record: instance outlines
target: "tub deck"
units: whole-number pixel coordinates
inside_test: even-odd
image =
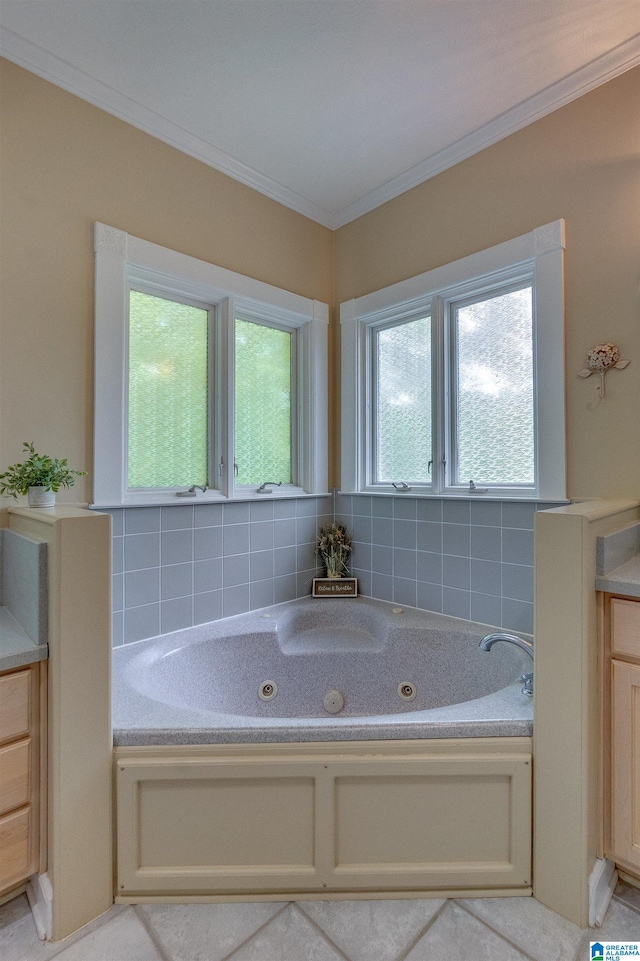
[[[508,660],[511,679],[530,667],[530,661],[513,647],[499,644],[491,654],[477,653],[477,643],[489,627],[408,608],[395,615],[391,604],[361,598],[335,601],[306,599],[181,631],[174,634],[115,649],[113,661],[113,733],[115,746],[315,742],[320,741],[361,741],[399,739],[494,737],[530,737],[533,730],[533,700],[523,695],[518,680],[478,698],[465,699],[457,685],[455,668],[442,681],[451,703],[423,710],[412,710],[410,704],[398,705],[397,712],[340,716],[278,716],[278,703],[248,707],[247,713],[206,710],[172,701],[171,692],[157,694],[138,680],[146,665],[198,647],[205,641],[215,644],[234,637],[256,639],[259,644],[247,652],[247,671],[256,652],[270,644],[277,627],[284,658],[299,656],[329,653],[336,660],[344,655],[344,644],[349,644],[364,674],[376,672],[391,630],[401,630],[409,642],[409,657],[422,643],[415,632],[426,630],[445,638],[449,632],[469,641],[469,657],[476,657],[482,669],[490,672]],[[349,623],[342,642],[338,631],[332,651],[329,632],[323,637],[312,617],[327,610],[327,605],[337,605]],[[240,683],[236,674],[245,670],[241,663],[228,684]],[[171,690],[171,674],[163,682]],[[293,614],[298,630],[290,629]],[[467,675],[471,672],[465,660],[463,665]]]

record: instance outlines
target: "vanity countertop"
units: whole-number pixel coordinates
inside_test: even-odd
[[[625,595],[640,598],[640,554],[637,554],[607,574],[596,576],[596,589],[605,592]]]
[[[596,572],[595,587],[598,591],[640,598],[640,522],[636,520],[619,529],[597,538],[596,549]]]
[[[5,607],[0,607],[0,672],[16,668],[48,658],[48,644],[36,644],[23,629]]]

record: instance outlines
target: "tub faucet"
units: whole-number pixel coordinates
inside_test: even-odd
[[[528,654],[534,660],[534,648],[533,643],[510,633],[498,632],[487,635],[480,641],[479,646],[481,650],[489,652],[496,642],[501,641],[507,642],[513,644]],[[528,696],[533,696],[533,672],[526,672],[519,679],[523,684],[522,693]]]

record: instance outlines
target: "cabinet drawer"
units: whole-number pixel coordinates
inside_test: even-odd
[[[29,837],[31,813],[30,807],[26,807],[0,818],[0,891],[27,879],[34,870],[32,862]]]
[[[32,745],[31,737],[0,748],[0,815],[29,803],[30,799],[31,754]]]
[[[640,657],[640,601],[627,600],[619,598],[611,598],[611,640],[612,654],[625,654]]]
[[[13,740],[28,734],[30,726],[30,709],[31,669],[18,672],[0,677],[0,741]]]

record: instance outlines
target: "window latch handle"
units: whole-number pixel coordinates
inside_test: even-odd
[[[183,497],[196,497],[196,491],[199,490],[204,493],[208,489],[208,485],[192,485],[188,490],[184,491],[180,491],[176,492],[176,496]]]
[[[267,492],[266,487],[281,486],[282,482],[264,482],[257,488],[256,492],[258,494]]]
[[[396,490],[405,491],[410,491],[411,488],[406,482],[402,481],[397,483],[392,481],[392,485]]]
[[[474,494],[479,494],[486,493],[488,489],[486,488],[478,488],[476,484],[474,483],[473,479],[470,479],[469,484],[469,493]]]

